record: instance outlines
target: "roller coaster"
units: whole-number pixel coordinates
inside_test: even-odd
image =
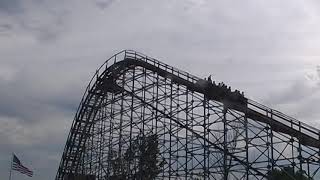
[[[155,179],[191,179],[254,180],[269,179],[268,174],[274,170],[290,167],[295,171],[301,172],[309,179],[320,179],[320,131],[311,126],[247,98],[239,91],[233,90],[222,83],[217,84],[209,79],[203,79],[192,75],[140,53],[130,50],[124,50],[114,55],[106,61],[98,69],[86,89],[76,113],[66,143],[55,180],[87,179],[108,180],[115,174],[115,169],[112,165],[114,157],[123,155],[139,135],[155,134],[158,139],[159,154],[157,158],[163,160],[163,164]],[[137,166],[133,163],[125,166],[128,173],[126,179],[134,179]]]

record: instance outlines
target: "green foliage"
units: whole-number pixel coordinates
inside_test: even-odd
[[[129,147],[125,151],[125,153],[119,156],[111,156],[113,160],[111,162],[112,172],[113,172],[110,178],[112,180],[123,180],[130,179],[149,180],[154,179],[160,173],[162,168],[164,164],[164,160],[159,161],[158,157],[160,152],[158,146],[158,139],[157,135],[153,134],[149,135],[142,135],[140,134],[131,142]]]
[[[269,173],[268,179],[271,180],[311,180],[313,179],[309,179],[305,174],[305,172],[297,171],[295,173],[292,167],[284,167],[283,169],[279,170],[280,169],[275,169]]]

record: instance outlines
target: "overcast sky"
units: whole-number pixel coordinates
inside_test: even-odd
[[[0,0],[0,177],[4,179],[9,176],[11,152],[15,152],[24,165],[34,170],[34,180],[54,179],[69,130],[77,107],[86,86],[94,72],[106,59],[122,49],[133,49],[158,59],[166,63],[200,77],[206,77],[211,73],[216,81],[222,81],[245,92],[248,97],[315,126],[320,127],[320,45],[320,4],[318,0],[311,1],[297,0],[233,0],[118,0],[51,0]],[[15,172],[13,179],[29,180]]]

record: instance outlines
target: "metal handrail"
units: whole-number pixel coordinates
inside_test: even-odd
[[[248,105],[251,105],[259,109],[272,114],[273,115],[289,123],[292,123],[297,126],[302,128],[303,129],[307,130],[310,132],[314,133],[317,137],[317,140],[320,134],[320,130],[317,129],[309,125],[298,120],[294,118],[284,114],[274,109],[272,109],[266,106],[252,100],[248,99]]]

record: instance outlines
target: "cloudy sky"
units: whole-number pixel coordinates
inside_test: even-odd
[[[34,180],[54,179],[72,120],[85,88],[94,71],[106,59],[122,49],[133,49],[198,76],[206,77],[211,73],[216,81],[222,81],[245,92],[248,97],[315,126],[320,127],[320,87],[320,5],[319,1],[287,0],[244,0],[240,1],[218,0],[76,0],[53,0],[0,0],[0,171],[0,177],[8,177],[11,152],[15,152],[24,164],[35,171]],[[14,172],[13,179],[29,179]]]

